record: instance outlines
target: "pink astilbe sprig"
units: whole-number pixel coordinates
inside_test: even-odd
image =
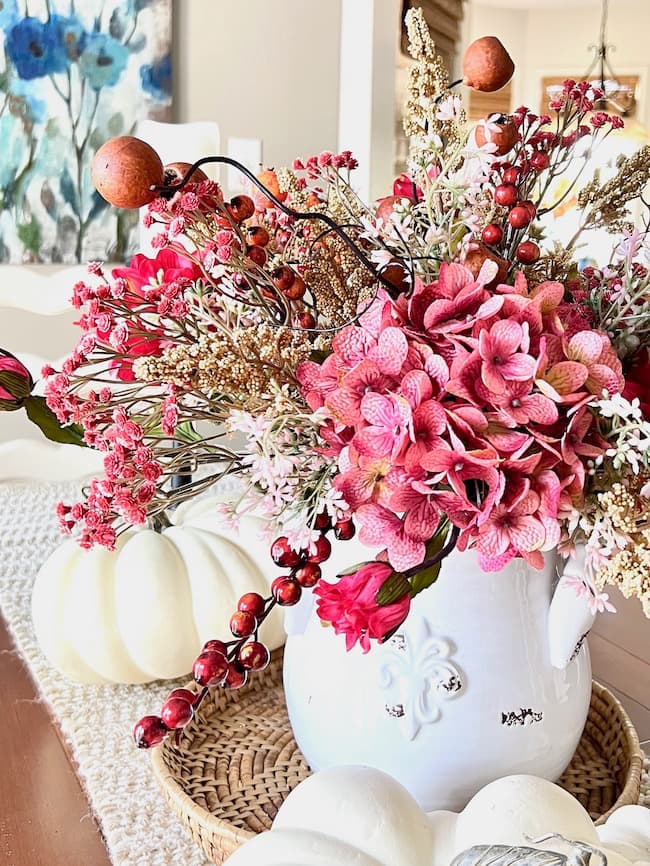
[[[197,445],[185,432],[183,425],[200,417],[218,421],[223,416],[206,400],[181,387],[165,382],[154,383],[138,381],[132,369],[137,357],[158,358],[167,347],[191,342],[194,338],[185,325],[192,289],[204,279],[204,272],[188,253],[165,249],[150,258],[137,254],[127,267],[115,269],[110,280],[99,267],[89,269],[99,283],[79,282],[74,286],[72,304],[82,312],[77,324],[83,332],[73,353],[63,362],[61,370],[45,369],[47,403],[62,425],[79,424],[86,444],[104,453],[104,477],[93,480],[83,501],[59,508],[60,527],[64,533],[79,532],[79,542],[84,548],[98,544],[113,548],[120,527],[143,525],[149,518],[158,518],[170,504],[170,479],[207,460],[228,465],[236,456],[219,445],[216,437]],[[205,481],[187,487],[187,496],[206,486]]]

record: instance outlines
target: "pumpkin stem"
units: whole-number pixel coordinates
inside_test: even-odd
[[[154,515],[150,516],[149,520],[151,529],[157,533],[161,533],[165,529],[173,525],[164,511],[162,511]]]

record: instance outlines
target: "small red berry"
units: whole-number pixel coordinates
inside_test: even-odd
[[[224,683],[225,687],[231,690],[237,690],[246,684],[248,677],[247,671],[236,665],[230,665]]]
[[[167,700],[174,698],[180,698],[192,704],[197,700],[198,696],[195,692],[185,688],[178,688],[171,691],[168,696]]]
[[[518,203],[518,205],[526,208],[529,212],[532,221],[535,217],[537,212],[537,208],[535,204],[530,200],[525,200]]]
[[[257,628],[257,620],[254,614],[247,611],[237,611],[230,617],[230,629],[234,636],[239,638],[251,636]]]
[[[244,611],[249,612],[254,615],[257,619],[261,618],[264,613],[265,607],[265,599],[259,594],[254,592],[250,592],[243,595],[239,600],[237,607],[238,611]]]
[[[526,241],[517,246],[516,255],[517,260],[523,264],[532,264],[538,260],[540,256],[540,250],[538,245],[532,241]]]
[[[271,278],[275,286],[284,293],[290,288],[296,278],[296,274],[288,267],[283,265],[275,269],[271,274]]]
[[[495,224],[489,224],[484,228],[481,236],[484,243],[491,245],[496,245],[500,243],[503,237],[503,231],[501,227]]]
[[[282,568],[293,568],[299,564],[302,559],[301,554],[293,549],[290,545],[287,536],[280,536],[271,544],[271,557],[274,563]]]
[[[288,289],[282,290],[282,292],[289,300],[299,300],[304,297],[306,290],[306,285],[304,281],[301,277],[296,275],[294,280]]]
[[[192,719],[193,713],[192,704],[182,698],[176,697],[171,697],[166,700],[162,708],[161,715],[163,721],[167,728],[172,729],[182,728]]]
[[[506,183],[497,186],[494,193],[494,200],[500,205],[507,207],[511,207],[515,205],[518,199],[518,195],[516,187],[512,184]]]
[[[136,724],[134,728],[133,734],[135,742],[138,748],[147,749],[156,746],[162,742],[168,732],[168,730],[162,719],[157,716],[149,715],[140,719]]]
[[[246,253],[249,259],[259,266],[263,266],[266,262],[267,258],[267,254],[263,247],[253,245],[248,248]]]
[[[238,658],[240,664],[244,669],[256,671],[260,671],[266,668],[270,661],[270,653],[267,647],[260,642],[254,641],[246,644],[240,649]]]
[[[317,515],[314,524],[315,528],[324,532],[330,529],[332,525],[331,521],[331,517],[327,511],[324,511]]]
[[[196,682],[203,686],[207,686],[220,684],[223,680],[228,669],[228,663],[223,653],[207,651],[198,656],[193,665],[193,675]]]
[[[271,591],[279,606],[294,606],[299,600],[302,593],[301,587],[297,580],[290,577],[278,577],[273,582],[271,586]]]
[[[334,531],[335,537],[339,540],[347,541],[354,537],[356,530],[352,519],[338,521],[335,525]]]
[[[319,564],[312,562],[307,562],[295,569],[292,575],[300,584],[302,587],[309,588],[314,586],[321,577],[321,570]]]
[[[255,209],[254,201],[247,195],[238,195],[231,199],[226,208],[234,221],[240,223],[253,216]]]
[[[519,181],[520,169],[516,167],[508,167],[503,173],[502,178],[504,184],[515,184]]]
[[[248,244],[255,246],[265,246],[269,243],[270,237],[268,232],[264,227],[258,226],[252,226],[247,229],[246,238]]]
[[[543,171],[549,167],[550,161],[548,154],[541,151],[536,151],[531,156],[529,160],[531,166],[538,172]]]
[[[202,648],[202,653],[209,652],[217,652],[223,654],[224,656],[227,655],[227,646],[223,641],[212,639],[206,642]]]
[[[518,205],[511,210],[508,216],[508,220],[511,226],[512,226],[516,229],[524,228],[530,224],[531,218],[528,208]]]
[[[316,326],[316,320],[312,313],[306,311],[302,311],[298,316],[296,320],[296,324],[301,328],[308,330],[313,330]]]
[[[316,549],[314,553],[310,553],[307,558],[308,562],[317,563],[323,562],[329,558],[331,554],[331,542],[322,534],[315,543]]]

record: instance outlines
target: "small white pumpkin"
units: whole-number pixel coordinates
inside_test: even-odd
[[[621,807],[602,827],[596,828],[579,802],[559,786],[540,778],[525,775],[509,776],[491,783],[478,792],[462,812],[437,811],[426,815],[401,785],[383,772],[365,767],[337,767],[314,774],[294,790],[280,808],[271,831],[253,838],[229,858],[226,866],[449,866],[453,858],[475,845],[507,845],[531,847],[533,840],[555,832],[570,840],[582,842],[603,852],[611,866],[647,866],[650,862],[650,810],[640,806]],[[532,847],[567,854],[572,850],[561,840],[552,839]]]
[[[385,773],[368,767],[342,767],[324,770],[308,778],[292,791],[278,812],[272,830],[253,839],[233,854],[227,861],[228,866],[346,866],[431,866],[433,833],[425,814],[404,787]]]
[[[243,518],[238,533],[206,529],[211,511],[213,527],[218,527],[214,498],[202,500],[195,508],[178,509],[173,516],[174,524],[160,533],[146,529],[126,532],[119,538],[114,552],[99,548],[83,551],[74,540],[66,540],[44,563],[37,576],[32,595],[32,612],[37,639],[48,660],[68,678],[87,683],[142,683],[157,679],[175,678],[188,673],[205,640],[230,635],[228,622],[241,595],[252,590],[268,596],[270,582],[276,575],[265,544],[260,539],[261,521],[254,517]],[[284,643],[281,612],[275,609],[260,629],[261,639],[273,650]]]

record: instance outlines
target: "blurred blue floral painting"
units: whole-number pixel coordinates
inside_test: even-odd
[[[138,119],[170,120],[171,105],[171,0],[0,0],[0,263],[81,262],[91,260],[124,260],[135,242],[137,214],[115,211],[95,192],[90,179],[90,165],[95,151],[110,137],[133,133]]]

